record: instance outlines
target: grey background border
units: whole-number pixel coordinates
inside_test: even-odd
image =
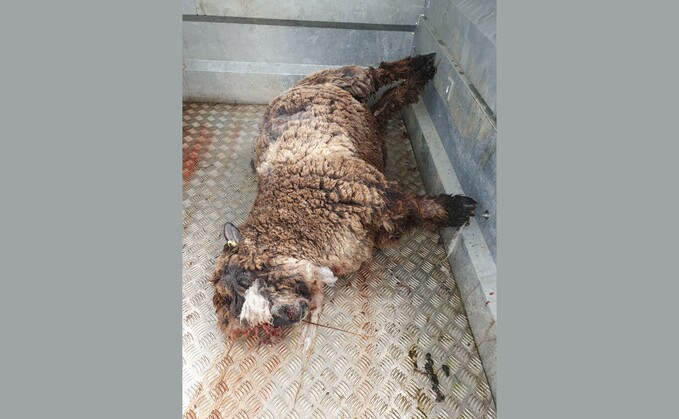
[[[2,342],[2,415],[8,418],[172,418],[181,414],[181,3],[154,0],[146,2],[18,2],[3,5],[2,42],[2,182],[2,300],[0,317]]]
[[[3,56],[2,87],[2,250],[2,388],[3,414],[9,417],[175,417],[180,415],[181,137],[181,5],[156,0],[151,2],[116,2],[84,8],[82,4],[58,2],[39,5],[15,2],[2,7],[7,21],[0,26]],[[498,2],[499,152],[498,167],[499,371],[498,413],[501,418],[608,418],[671,417],[677,410],[673,399],[677,373],[675,239],[677,232],[677,135],[674,126],[677,92],[676,7],[658,6],[661,2],[627,5],[612,1],[539,2],[533,1]]]
[[[677,74],[677,7],[656,1],[639,4],[611,1],[542,2],[533,1],[498,2],[498,280],[498,417],[505,418],[645,418],[676,417],[677,339],[676,333],[677,259],[677,138],[676,122]]]

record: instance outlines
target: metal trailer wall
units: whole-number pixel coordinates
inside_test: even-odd
[[[433,81],[427,85],[422,101],[403,110],[403,116],[428,193],[458,193],[462,191],[479,202],[476,216],[458,237],[450,231],[442,231],[455,279],[461,291],[461,295],[479,353],[492,391],[496,395],[496,337],[497,303],[496,232],[496,124],[495,41],[496,37],[495,0],[428,0],[414,38],[414,54],[436,52],[438,71]]]
[[[465,192],[473,196],[481,205],[481,214],[486,212],[487,217],[476,217],[494,260],[496,256],[496,134],[496,49],[495,0],[428,0],[424,16],[420,22],[415,38],[414,53],[437,52],[438,73],[433,83],[428,84],[424,102]]]
[[[496,113],[496,0],[428,0],[426,7],[425,14],[432,27],[436,30],[441,40],[457,61],[492,112]]]
[[[225,0],[183,0],[183,54],[184,58],[183,79],[183,95],[186,100],[237,103],[267,103],[310,72],[329,67],[353,64],[368,66],[410,55],[418,16],[424,11],[424,1],[392,0],[363,1],[309,0],[299,1],[251,0],[247,1]]]

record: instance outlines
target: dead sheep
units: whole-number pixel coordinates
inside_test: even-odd
[[[258,193],[250,213],[239,229],[227,222],[224,233],[227,243],[217,260],[212,278],[215,293],[213,300],[220,328],[230,339],[247,334],[267,340],[280,334],[281,329],[308,319],[317,323],[322,300],[322,284],[334,284],[338,276],[354,273],[371,257],[373,247],[384,248],[417,228],[461,227],[475,214],[476,201],[463,195],[415,196],[403,193],[396,183],[384,179],[386,124],[401,108],[418,100],[427,82],[435,75],[434,53],[392,62],[382,62],[377,68],[352,66],[323,70],[309,75],[271,102],[264,114],[259,136],[254,143],[253,164],[258,180]],[[393,85],[371,107],[366,103],[382,86]]]

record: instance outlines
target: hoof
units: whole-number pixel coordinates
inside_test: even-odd
[[[438,200],[448,214],[448,218],[446,226],[455,227],[459,227],[468,223],[470,217],[474,216],[477,204],[475,200],[467,196],[461,195],[439,195]]]
[[[433,78],[437,70],[434,62],[436,53],[425,55],[421,55],[413,58],[411,62],[411,66],[415,71],[418,82],[426,82]]]

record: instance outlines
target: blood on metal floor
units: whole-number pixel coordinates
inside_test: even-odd
[[[375,251],[373,260],[365,264],[360,271],[324,288],[324,303],[320,323],[354,334],[318,327],[315,344],[309,354],[303,353],[302,328],[317,326],[304,325],[288,331],[280,343],[262,346],[253,338],[228,343],[217,330],[210,279],[214,261],[223,246],[222,228],[225,220],[239,225],[248,214],[256,194],[256,177],[250,165],[251,149],[265,107],[260,105],[240,105],[185,103],[183,110],[183,222],[182,335],[183,418],[435,418],[496,418],[495,407],[454,279],[438,232],[420,231],[387,251]],[[399,120],[391,123],[388,130],[387,178],[398,181],[408,193],[425,193],[403,122]]]

